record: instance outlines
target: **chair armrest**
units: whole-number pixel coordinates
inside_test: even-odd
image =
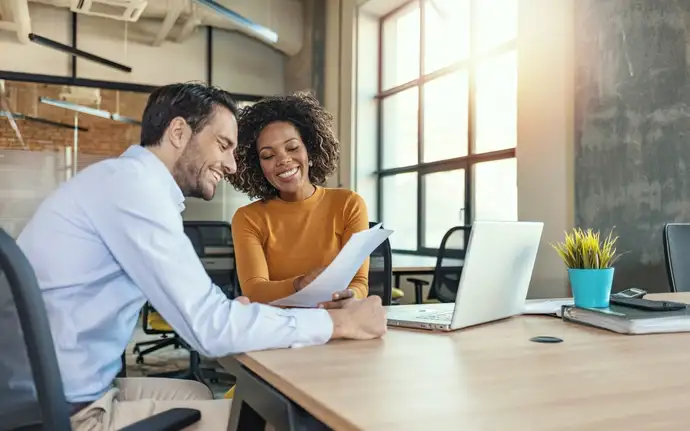
[[[419,286],[419,287],[428,285],[431,284],[427,281],[421,279],[415,278],[408,278],[405,280],[412,283],[416,286],[415,287]]]
[[[180,431],[189,426],[199,421],[202,415],[199,410],[184,408],[173,408],[137,422],[120,429],[120,431]]]

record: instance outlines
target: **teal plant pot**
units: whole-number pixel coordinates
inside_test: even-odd
[[[575,306],[583,308],[604,308],[608,307],[611,293],[614,274],[614,268],[605,268],[603,269],[568,269],[569,279],[573,295]]]

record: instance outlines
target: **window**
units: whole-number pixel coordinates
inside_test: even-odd
[[[390,239],[395,253],[435,255],[445,232],[453,226],[468,224],[473,220],[517,220],[517,196],[515,148],[517,144],[517,0],[412,0],[380,20],[379,86],[377,98],[379,111],[378,166],[378,211],[384,224],[398,233]]]

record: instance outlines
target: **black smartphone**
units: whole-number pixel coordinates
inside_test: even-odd
[[[656,301],[638,298],[617,298],[612,296],[610,299],[610,303],[618,305],[650,311],[674,311],[686,309],[689,305],[681,303],[669,301]]]

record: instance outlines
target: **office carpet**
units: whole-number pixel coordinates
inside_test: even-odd
[[[189,352],[182,348],[175,349],[171,346],[166,347],[154,352],[145,355],[143,364],[137,364],[136,359],[137,355],[133,353],[134,345],[138,342],[159,339],[159,336],[153,336],[145,334],[141,328],[141,324],[138,324],[134,334],[126,350],[126,361],[127,377],[142,377],[154,373],[174,371],[178,370],[183,371],[187,369],[189,365]],[[221,382],[213,382],[207,381],[216,398],[222,398],[225,393],[230,389],[231,385]],[[221,372],[223,371],[222,367],[215,361],[209,360],[202,360],[202,367],[207,368],[213,368]]]

